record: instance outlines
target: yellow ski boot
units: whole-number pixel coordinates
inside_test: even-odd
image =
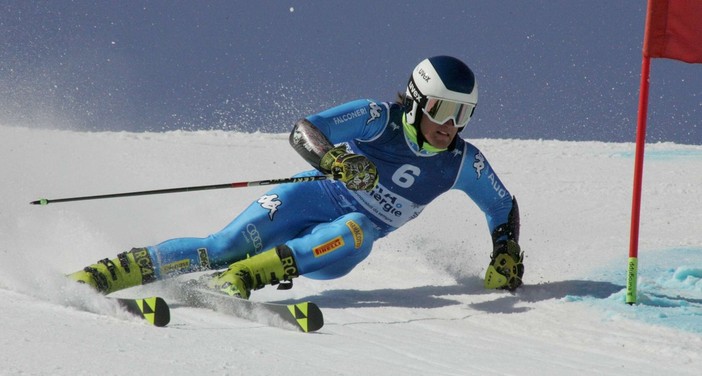
[[[130,251],[121,253],[114,260],[106,259],[100,260],[95,264],[88,266],[82,270],[68,275],[68,278],[91,286],[101,293],[106,294],[131,287],[141,285],[152,281],[155,279],[152,261],[146,248],[134,248]]]
[[[299,275],[291,250],[285,244],[232,264],[227,270],[219,273],[209,280],[208,287],[230,295],[248,299],[252,290],[257,290],[269,284],[274,285],[280,284],[279,289],[287,289],[292,287],[292,279]]]

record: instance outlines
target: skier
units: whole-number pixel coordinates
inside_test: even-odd
[[[523,255],[519,245],[519,212],[516,200],[504,186],[482,153],[474,146],[458,136],[472,117],[478,98],[478,87],[472,70],[460,60],[447,56],[436,56],[420,61],[411,75],[404,94],[394,103],[356,100],[297,121],[289,137],[291,146],[315,168],[297,176],[332,175],[333,179],[297,184],[279,185],[260,197],[223,229],[205,238],[179,238],[122,253],[114,260],[105,259],[69,275],[70,279],[89,284],[104,294],[185,273],[214,269],[224,269],[209,276],[208,287],[248,300],[251,291],[270,285],[292,286],[292,279],[301,275],[315,279],[332,279],[344,276],[369,255],[374,242],[418,216],[429,203],[449,189],[463,190],[485,214],[494,247],[484,280],[485,287],[513,290],[522,285]]]

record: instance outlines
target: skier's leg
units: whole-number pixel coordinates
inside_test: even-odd
[[[308,232],[310,228],[321,222],[326,222],[339,215],[334,203],[326,197],[326,192],[319,183],[302,183],[278,186],[259,198],[222,230],[204,238],[178,238],[169,240],[156,245],[137,249],[121,254],[114,260],[106,259],[69,275],[71,279],[88,284],[106,294],[126,288],[165,278],[169,276],[203,270],[221,268],[233,262],[260,253],[299,235]],[[308,199],[315,196],[315,200]]]
[[[379,232],[375,225],[364,214],[353,212],[342,216],[331,222],[317,225],[310,234],[291,240],[286,243],[293,251],[294,256],[300,270],[300,274],[315,279],[334,279],[347,274],[370,254],[373,244],[379,237]]]
[[[365,215],[358,213],[348,213],[331,222],[320,224],[307,234],[287,242],[258,255],[234,263],[225,271],[221,273],[210,281],[210,287],[220,290],[228,294],[248,298],[251,291],[268,285],[290,280],[299,275],[304,275],[319,279],[337,278],[348,273],[370,253],[373,243],[378,237],[379,233],[375,226]]]

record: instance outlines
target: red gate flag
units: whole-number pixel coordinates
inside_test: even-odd
[[[642,181],[649,88],[650,62],[651,58],[668,58],[683,61],[689,63],[702,63],[702,0],[648,0],[643,48],[642,67],[637,125],[636,147],[634,169],[634,186],[632,198],[632,210],[629,255],[629,262],[627,274],[626,303],[634,305],[637,301],[638,247],[640,220]]]
[[[702,63],[702,0],[649,0],[643,49],[644,57],[657,58],[667,58],[679,60],[689,63]]]

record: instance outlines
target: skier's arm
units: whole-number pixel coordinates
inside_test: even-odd
[[[513,290],[521,285],[524,272],[523,253],[518,242],[520,225],[519,210],[516,199],[507,190],[480,151],[472,145],[466,143],[465,153],[466,159],[464,166],[454,187],[465,191],[485,214],[491,234],[493,245],[490,263],[486,272],[484,284],[486,288],[501,288]]]
[[[309,163],[318,170],[323,171],[322,157],[337,144],[354,140],[366,140],[374,137],[381,132],[387,123],[389,108],[386,103],[377,103],[373,101],[363,99],[346,103],[306,117],[297,121],[290,135],[289,141],[295,150]]]
[[[486,217],[493,244],[499,241],[510,240],[518,241],[519,235],[519,212],[516,201],[503,184],[489,163],[479,150],[470,144],[466,144],[465,155],[465,161],[454,188],[464,191],[483,212]]]
[[[300,119],[295,125],[289,137],[289,141],[294,150],[316,169],[322,171],[321,162],[325,154],[335,147],[324,134],[319,129],[306,119]]]
[[[309,121],[301,118],[295,125],[289,137],[290,144],[305,160],[318,170],[326,174],[331,174],[334,179],[344,182],[347,188],[351,190],[371,190],[377,185],[378,179],[377,170],[374,164],[366,156],[349,153],[344,146],[335,147],[321,131]]]

